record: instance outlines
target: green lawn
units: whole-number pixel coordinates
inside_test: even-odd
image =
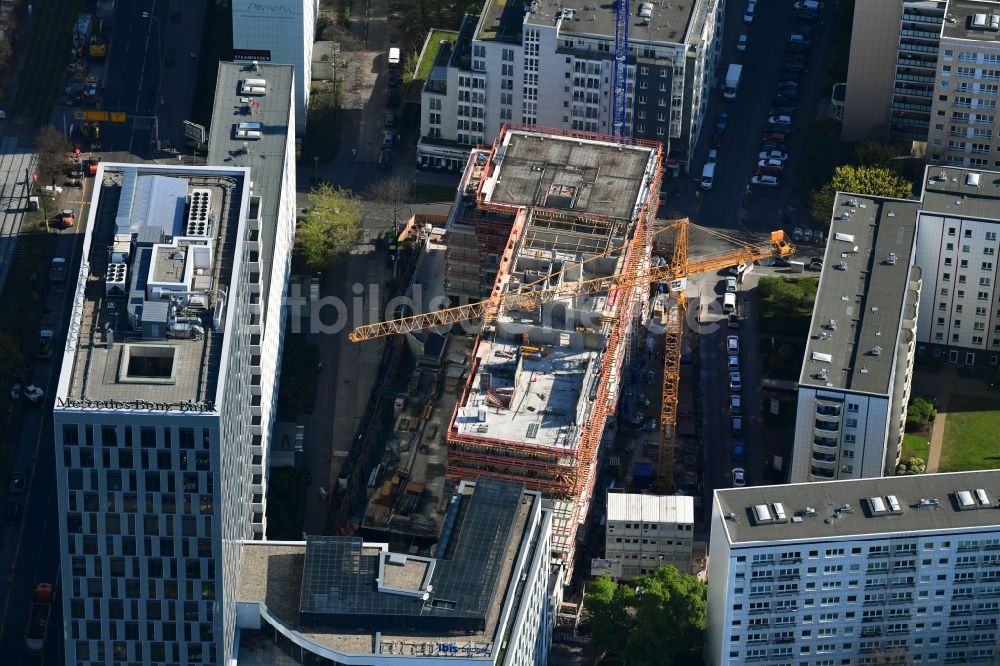
[[[926,434],[920,433],[908,433],[904,435],[903,448],[901,454],[901,460],[904,461],[914,457],[922,459],[926,463],[928,459],[929,451],[929,440]]]
[[[456,40],[458,35],[457,31],[435,29],[431,31],[426,52],[418,65],[415,79],[422,81],[426,81],[429,75],[440,48],[440,42],[443,40]]]
[[[995,436],[1000,429],[1000,400],[987,398],[958,395],[951,395],[948,400],[948,405],[939,472],[949,472],[1000,468],[1000,443]]]

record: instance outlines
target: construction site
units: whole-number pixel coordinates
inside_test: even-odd
[[[663,361],[660,413],[649,422],[656,481],[649,486],[657,492],[674,492],[690,466],[674,459],[684,316],[684,278],[690,273],[715,270],[790,251],[781,231],[754,245],[714,233],[713,253],[688,262],[688,221],[655,221],[663,158],[660,144],[624,143],[603,136],[534,128],[504,128],[491,148],[472,152],[454,205],[442,229],[429,224],[416,237],[421,250],[415,270],[424,293],[445,294],[453,306],[357,327],[349,336],[355,343],[388,336],[387,352],[409,358],[407,391],[396,399],[388,445],[371,444],[388,453],[353,480],[366,485],[367,506],[343,513],[347,530],[390,532],[390,540],[407,540],[415,551],[424,545],[416,532],[432,533],[445,511],[456,481],[484,476],[521,481],[553,501],[552,564],[564,581],[572,575],[578,545],[584,542],[602,448],[616,435],[615,413],[621,396],[636,393],[622,378],[635,377],[636,355],[647,361],[646,346],[656,344]]]

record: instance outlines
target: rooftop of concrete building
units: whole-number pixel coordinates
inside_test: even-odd
[[[994,42],[1000,40],[1000,6],[996,1],[980,0],[949,0],[947,7],[947,13],[942,28],[941,37],[969,40]]]
[[[217,400],[224,332],[228,327],[225,304],[238,258],[238,229],[248,213],[247,169],[208,167],[177,167],[106,163],[99,167],[84,238],[84,262],[76,284],[72,319],[67,328],[67,339],[57,395],[57,406],[153,410],[210,409]]]
[[[588,215],[628,220],[633,219],[640,202],[644,201],[657,166],[657,152],[649,146],[630,144],[537,131],[508,130],[504,133],[494,156],[494,166],[482,186],[484,202],[521,207],[538,207],[564,210],[573,215]]]
[[[540,309],[528,312],[513,308],[503,311],[495,325],[482,333],[476,352],[478,363],[465,401],[456,412],[453,426],[459,435],[469,435],[573,452],[579,444],[577,425],[586,419],[580,414],[589,409],[590,401],[580,399],[594,394],[599,377],[600,349],[613,325],[619,294],[596,293],[544,304]],[[614,275],[621,270],[628,223],[601,224],[555,219],[540,211],[531,211],[524,223],[510,266],[503,276],[510,291],[540,289]]]
[[[789,541],[839,540],[856,536],[885,535],[911,535],[920,532],[984,529],[1000,530],[1000,470],[978,471],[723,489],[715,492],[716,512],[720,510],[729,543],[750,545]]]
[[[924,174],[921,214],[940,213],[955,216],[988,220],[1000,220],[1000,172],[978,169],[928,166]]]
[[[559,29],[561,34],[569,33],[605,37],[613,42],[616,34],[616,11],[614,2],[593,2],[589,0],[533,0],[524,22],[530,24],[551,26],[561,21]],[[651,0],[632,0],[628,26],[630,42],[673,43],[682,43],[702,0],[691,0],[687,2],[666,2]]]
[[[607,496],[607,521],[633,521],[651,523],[694,524],[694,497],[679,495],[661,495],[609,492]]]
[[[906,302],[910,271],[920,269],[911,265],[919,202],[837,193],[799,385],[886,395],[890,392],[898,333],[903,320],[916,317]]]
[[[257,233],[262,294],[269,294],[282,184],[286,168],[286,154],[294,137],[294,104],[291,97],[294,80],[294,66],[277,64],[220,62],[219,64],[208,149],[208,163],[221,166],[246,166],[251,168],[254,201],[259,229]],[[261,318],[267,317],[268,299],[261,298]],[[295,187],[293,170],[289,187]],[[294,169],[294,156],[288,166]]]
[[[489,655],[500,643],[497,626],[504,606],[512,601],[517,581],[513,574],[515,563],[530,555],[535,544],[530,531],[530,514],[542,505],[540,495],[525,490],[521,483],[482,478],[473,483],[462,482],[453,500],[439,538],[434,559],[393,553],[384,544],[368,543],[353,537],[310,537],[303,543],[243,542],[238,601],[260,601],[277,620],[307,640],[344,654],[420,654],[435,655],[439,644],[459,643],[469,649],[463,653]]]

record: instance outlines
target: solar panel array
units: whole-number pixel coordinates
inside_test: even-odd
[[[365,630],[426,629],[483,630],[497,588],[523,494],[523,484],[481,477],[470,497],[452,505],[450,512],[458,511],[459,505],[466,503],[464,515],[450,548],[452,559],[438,561],[431,581],[432,591],[426,600],[377,590],[379,555],[372,550],[370,555],[363,552],[363,539],[354,537],[309,537],[307,541],[300,601],[300,621],[303,625]]]

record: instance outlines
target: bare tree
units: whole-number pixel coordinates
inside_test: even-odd
[[[66,166],[71,146],[62,133],[52,125],[45,125],[39,132],[36,138],[35,145],[38,156],[37,172],[41,183],[46,183],[58,177]]]
[[[400,178],[386,177],[371,184],[365,192],[362,199],[377,204],[370,209],[373,215],[392,227],[394,233],[398,233],[400,224],[404,211],[408,212],[410,200],[410,184]]]

